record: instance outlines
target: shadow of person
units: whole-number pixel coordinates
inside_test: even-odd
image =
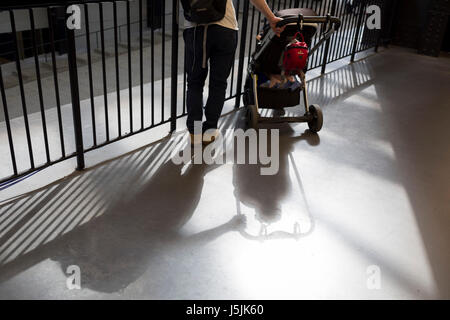
[[[110,208],[101,216],[57,239],[49,246],[34,255],[49,257],[60,264],[63,274],[71,264],[80,267],[82,279],[82,288],[88,288],[97,292],[112,293],[122,290],[142,276],[151,265],[158,264],[158,259],[164,260],[168,249],[186,246],[200,246],[213,240],[225,233],[236,229],[242,221],[234,216],[229,222],[212,229],[188,236],[179,231],[191,217],[200,201],[205,175],[218,166],[198,165],[177,165],[170,159],[161,165],[147,183],[140,187],[138,191],[127,195],[130,190],[134,190],[131,183],[120,188],[122,194],[117,194],[118,197],[128,196]]]
[[[306,130],[299,136],[288,123],[275,126],[267,127],[267,129],[279,129],[279,169],[277,173],[273,175],[262,175],[261,172],[262,165],[258,162],[258,164],[235,164],[233,167],[233,178],[234,194],[238,208],[238,215],[240,212],[240,203],[255,210],[255,220],[262,225],[259,234],[262,238],[267,238],[267,226],[279,222],[282,218],[282,210],[281,206],[283,201],[292,190],[292,180],[289,174],[289,163],[290,159],[289,155],[294,149],[294,145],[301,141],[305,141],[312,146],[316,146],[320,144],[320,140],[319,135]],[[248,157],[249,148],[248,143],[245,148]],[[243,128],[245,124],[241,123],[238,127]]]

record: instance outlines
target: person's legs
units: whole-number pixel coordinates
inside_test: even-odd
[[[187,92],[186,103],[188,115],[187,118],[187,127],[190,133],[194,134],[194,121],[202,121],[203,115],[203,89],[208,72],[208,68],[202,69],[202,56],[203,48],[202,44],[203,34],[203,27],[196,28],[198,29],[192,28],[186,29],[184,32],[186,63],[187,79]]]
[[[231,68],[234,61],[235,52],[237,45],[238,32],[218,25],[214,25],[208,27],[208,50],[210,65],[209,93],[205,111],[206,120],[203,124],[203,130],[216,129],[223,107],[225,99],[227,84],[227,80],[230,74]]]

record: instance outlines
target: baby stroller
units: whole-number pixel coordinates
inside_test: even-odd
[[[321,130],[323,122],[322,112],[318,105],[309,105],[305,77],[306,67],[298,73],[300,81],[298,86],[276,88],[264,86],[270,75],[283,74],[282,59],[287,45],[300,34],[309,49],[312,41],[320,24],[327,26],[327,30],[322,33],[322,37],[313,48],[309,50],[309,57],[339,28],[341,23],[338,18],[329,16],[318,16],[312,9],[295,8],[278,11],[276,15],[284,19],[276,26],[285,28],[278,38],[270,27],[266,26],[253,54],[248,67],[248,75],[245,83],[243,100],[246,107],[246,121],[248,126],[258,129],[260,123],[307,122],[310,130],[315,133]],[[303,91],[305,115],[293,117],[282,116],[262,117],[259,113],[259,108],[274,109],[284,115],[284,108],[300,105],[300,91]]]

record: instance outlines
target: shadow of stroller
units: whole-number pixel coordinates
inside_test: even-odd
[[[1,281],[11,277],[20,270],[24,270],[40,261],[49,258],[60,263],[62,272],[66,273],[68,266],[76,265],[80,268],[82,281],[81,286],[98,292],[113,293],[122,290],[135,281],[149,269],[167,268],[167,257],[174,256],[174,270],[167,270],[172,274],[178,270],[178,265],[183,265],[183,260],[189,258],[184,251],[203,245],[230,231],[237,229],[240,222],[235,216],[228,222],[215,228],[192,235],[188,235],[179,231],[193,215],[201,197],[205,175],[218,166],[192,165],[184,169],[183,165],[176,165],[169,159],[162,164],[148,181],[137,189],[133,184],[133,180],[138,180],[140,176],[132,176],[119,190],[116,196],[121,198],[99,217],[94,219],[43,246],[37,248],[5,265],[0,268]]]
[[[290,153],[294,150],[293,145],[301,141],[305,141],[312,146],[316,146],[320,144],[320,136],[307,130],[297,136],[295,132],[289,124],[281,124],[274,128],[280,129],[279,152],[279,171],[274,175],[261,175],[260,170],[262,166],[259,164],[252,165],[246,164],[235,164],[233,168],[233,177],[234,193],[238,210],[238,215],[240,215],[240,207],[241,203],[255,210],[255,219],[262,225],[258,236],[253,236],[245,232],[240,232],[244,237],[254,240],[262,240],[272,238],[288,238],[297,237],[300,231],[294,225],[294,233],[290,233],[283,231],[279,231],[269,234],[267,232],[267,226],[276,223],[282,219],[282,214],[281,205],[286,196],[288,196],[292,188],[292,182],[289,172]],[[246,149],[248,155],[249,149],[247,144]],[[298,175],[296,179],[300,179]]]

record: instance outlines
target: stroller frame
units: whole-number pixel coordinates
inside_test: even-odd
[[[252,79],[252,84],[254,104],[248,105],[244,98],[244,103],[247,108],[246,116],[247,124],[254,129],[258,129],[260,123],[284,123],[307,122],[310,130],[315,133],[321,130],[323,123],[323,117],[322,112],[319,106],[315,104],[309,105],[307,90],[306,74],[302,71],[299,75],[301,82],[301,86],[300,90],[303,91],[303,97],[305,109],[305,114],[302,116],[296,116],[292,117],[282,116],[262,117],[259,112],[258,93],[258,76],[254,70],[254,61],[258,59],[259,55],[264,49],[262,47],[254,56],[248,68],[248,72]],[[301,13],[297,16],[287,16],[276,25],[281,28],[288,25],[296,24],[298,31],[303,31],[303,24],[328,24],[328,30],[324,32],[322,37],[317,43],[309,52],[309,57],[326,41],[331,37],[331,35],[339,29],[341,22],[337,17],[333,17],[329,14],[326,16],[304,16]],[[274,37],[275,33],[270,29],[265,37]]]

